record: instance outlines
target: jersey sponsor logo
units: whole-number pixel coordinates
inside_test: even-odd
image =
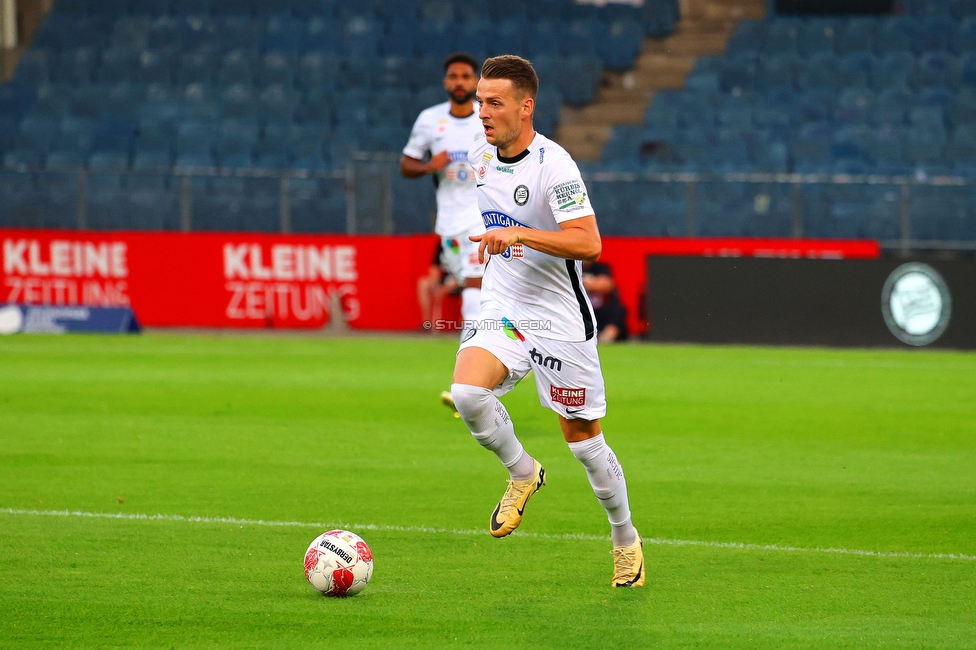
[[[487,211],[482,213],[483,221],[486,229],[495,228],[501,228],[515,226],[530,227],[503,213],[495,211]]]
[[[530,352],[530,357],[533,363],[557,371],[562,371],[562,361],[554,356],[546,356],[541,353],[534,347]]]
[[[559,209],[566,209],[575,205],[582,206],[586,203],[586,194],[583,190],[583,185],[581,180],[573,180],[555,185],[553,189]]]
[[[485,178],[487,171],[487,166],[483,163],[479,168],[477,173],[478,177],[479,180],[483,180]]]
[[[510,261],[513,259],[520,259],[524,257],[523,244],[513,244],[502,253],[501,256],[505,261]]]
[[[462,165],[457,165],[445,170],[445,178],[450,181],[467,182],[472,179],[469,166],[466,163]]]
[[[545,149],[544,147],[540,147],[539,152],[539,165],[543,164],[544,161]]]
[[[467,163],[468,155],[468,151],[457,150],[459,151],[451,151],[447,153],[452,162],[462,162]]]
[[[586,393],[586,388],[566,388],[550,385],[550,397],[553,402],[562,404],[568,407],[585,407]]]
[[[510,167],[498,165],[496,165],[495,168],[497,171],[508,174],[514,174],[514,169]]]
[[[530,194],[527,186],[523,184],[524,185],[520,185],[515,189],[513,198],[514,198],[516,204],[520,206],[524,206],[527,202]]]

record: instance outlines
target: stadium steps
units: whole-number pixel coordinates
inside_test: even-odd
[[[578,161],[598,161],[614,126],[624,124],[641,125],[648,105],[657,90],[682,88],[698,57],[724,54],[729,37],[740,20],[760,19],[764,16],[766,5],[764,0],[686,0],[681,3],[682,17],[674,34],[663,38],[646,38],[633,70],[622,73],[605,71],[594,103],[581,108],[563,107],[555,137]]]

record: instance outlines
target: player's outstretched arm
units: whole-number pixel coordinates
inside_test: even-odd
[[[590,261],[597,261],[602,251],[602,244],[595,217],[591,215],[562,222],[560,231],[547,231],[515,226],[490,230],[482,235],[470,236],[471,241],[479,242],[479,260],[484,263],[486,254],[496,255],[500,254],[513,244],[520,244],[550,255],[566,259]]]
[[[434,156],[426,162],[406,155],[401,155],[400,166],[402,176],[409,178],[415,178],[439,171],[445,167],[450,163],[450,158],[447,151],[442,151]]]

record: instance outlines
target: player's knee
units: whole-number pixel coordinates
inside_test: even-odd
[[[492,393],[490,389],[472,385],[455,383],[450,387],[456,410],[467,423],[478,421],[490,407]]]

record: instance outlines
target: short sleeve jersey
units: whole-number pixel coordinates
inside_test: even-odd
[[[537,133],[527,150],[512,160],[500,159],[496,147],[481,139],[469,151],[469,160],[477,178],[478,202],[486,229],[516,226],[553,231],[560,231],[560,224],[569,220],[594,215],[579,169],[567,152],[556,143]],[[495,307],[513,322],[548,323],[534,332],[537,336],[563,341],[580,342],[592,338],[595,331],[595,320],[590,302],[582,286],[581,261],[558,258],[518,244],[490,258],[483,280],[483,308]]]
[[[477,205],[475,179],[467,158],[468,150],[477,139],[484,139],[484,130],[476,110],[471,116],[460,118],[450,115],[450,102],[445,102],[422,111],[415,122],[408,142],[402,154],[422,161],[442,151],[447,151],[451,161],[446,167],[436,173],[436,185],[437,217],[434,232],[443,237],[450,237],[481,228],[481,220]]]

